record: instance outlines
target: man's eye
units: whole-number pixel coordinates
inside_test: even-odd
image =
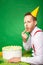
[[[24,25],[26,23],[30,23],[32,21],[26,21],[28,22],[24,22]]]
[[[32,21],[27,21],[29,23]]]

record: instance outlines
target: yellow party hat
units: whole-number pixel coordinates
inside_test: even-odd
[[[36,17],[39,10],[39,5],[38,7],[34,9],[31,13],[34,17]]]

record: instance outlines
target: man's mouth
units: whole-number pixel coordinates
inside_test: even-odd
[[[27,33],[29,29],[30,28],[26,28]]]
[[[27,30],[30,28],[26,27]]]

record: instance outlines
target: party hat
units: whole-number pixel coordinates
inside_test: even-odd
[[[34,17],[38,17],[37,16],[39,9],[39,5],[38,7],[34,9],[31,13]]]

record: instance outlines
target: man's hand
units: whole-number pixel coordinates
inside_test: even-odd
[[[25,29],[22,33],[22,37],[24,42],[26,42],[26,40],[28,36],[25,32],[26,32]]]
[[[20,62],[21,60],[21,58],[19,57],[15,57],[7,61],[10,62]]]

